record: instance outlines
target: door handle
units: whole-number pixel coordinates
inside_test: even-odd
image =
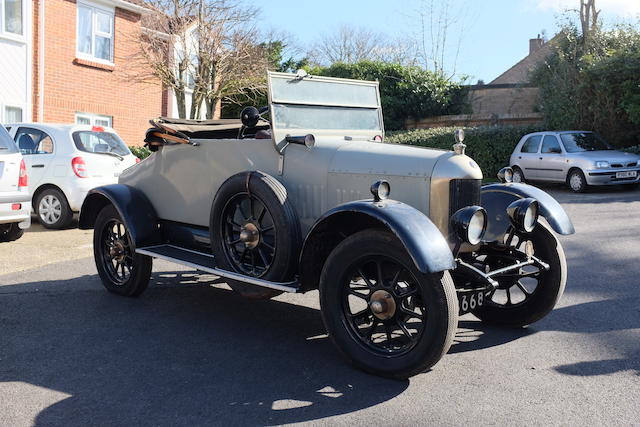
[[[35,168],[44,168],[45,165],[43,164],[35,164],[37,165],[33,165],[30,167]]]
[[[540,160],[543,160],[543,157],[539,157]]]
[[[518,156],[518,159],[522,159],[522,157],[520,156]]]

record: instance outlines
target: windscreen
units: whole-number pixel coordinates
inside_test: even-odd
[[[318,128],[332,130],[379,130],[381,127],[377,109],[340,107],[298,105],[274,104],[273,109],[274,118],[278,126],[288,129],[316,129]]]
[[[611,150],[612,148],[603,138],[596,134],[591,132],[583,132],[581,133],[569,133],[560,135],[566,151],[572,153],[588,151]]]
[[[77,131],[73,133],[73,139],[76,146],[79,150],[87,152],[100,154],[103,153],[113,153],[122,156],[130,154],[129,150],[125,143],[121,140],[117,134],[109,132],[87,131]]]
[[[13,140],[7,131],[4,126],[0,125],[0,154],[5,154],[14,153],[18,151],[17,147]]]

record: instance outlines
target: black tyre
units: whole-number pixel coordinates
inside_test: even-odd
[[[134,297],[140,295],[148,286],[152,269],[152,258],[144,255],[137,254],[133,251],[134,246],[128,231],[118,212],[113,205],[108,205],[101,210],[97,217],[94,228],[94,237],[93,242],[95,263],[102,282],[107,290],[119,295]]]
[[[62,192],[54,188],[47,188],[37,195],[34,205],[34,209],[41,225],[49,229],[62,229],[69,226],[73,218],[73,213],[70,208],[66,198]]]
[[[571,190],[577,193],[582,193],[587,191],[589,187],[587,183],[586,179],[582,171],[578,169],[574,169],[569,172],[567,179],[567,184]]]
[[[341,353],[353,364],[363,370],[377,375],[403,379],[424,371],[435,365],[449,349],[457,326],[458,306],[454,284],[448,272],[436,274],[424,274],[418,270],[403,246],[394,235],[384,230],[365,230],[348,237],[332,251],[323,268],[319,285],[322,317],[329,335]]]
[[[287,281],[293,277],[301,243],[301,235],[297,216],[283,185],[274,178],[260,172],[247,172],[232,176],[220,188],[214,200],[211,213],[210,228],[212,249],[218,266],[223,269],[271,281]],[[230,280],[228,284],[235,291],[248,298],[264,299],[279,295],[279,291]]]
[[[515,247],[519,250],[523,250],[527,240],[532,243],[535,256],[551,266],[548,272],[532,266],[521,269],[520,277],[508,277],[501,279],[496,277],[500,285],[498,289],[487,296],[483,305],[473,312],[482,321],[492,324],[511,327],[522,327],[540,320],[552,310],[563,294],[567,278],[567,268],[565,255],[561,245],[551,230],[539,222],[533,232],[525,236],[515,236],[514,241]],[[501,267],[503,264],[493,264],[492,269]]]
[[[0,224],[0,242],[9,242],[14,241],[18,239],[23,236],[24,230],[19,228],[18,223],[12,223],[8,224]]]
[[[526,180],[523,172],[519,167],[515,166],[513,168],[513,182],[516,183],[526,183]]]

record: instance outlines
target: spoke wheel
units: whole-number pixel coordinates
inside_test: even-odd
[[[474,314],[485,322],[512,327],[522,327],[541,319],[551,311],[563,293],[566,283],[567,270],[565,256],[562,248],[552,231],[539,222],[533,232],[527,235],[516,235],[511,243],[516,250],[524,252],[525,246],[529,244],[533,247],[533,255],[550,265],[549,271],[533,266],[525,266],[518,271],[492,277],[500,284],[497,289],[488,294],[483,305],[474,310]],[[515,263],[514,259],[506,259],[493,255],[486,255],[482,263],[492,270]]]
[[[103,264],[112,282],[118,286],[124,285],[130,279],[133,268],[133,254],[129,242],[129,237],[123,223],[118,219],[112,219],[106,223],[103,229],[102,243],[103,247],[101,252]]]
[[[210,220],[210,235],[212,250],[217,266],[222,269],[273,282],[282,282],[292,280],[295,274],[302,241],[298,219],[285,187],[273,177],[257,171],[240,173],[231,177],[221,185],[214,199]],[[278,295],[281,291],[245,283],[235,280],[227,280],[228,285],[235,291],[245,297],[255,299],[266,299]]]
[[[424,371],[436,364],[449,348],[457,325],[458,307],[454,284],[448,272],[428,274],[419,271],[404,247],[394,235],[383,230],[358,231],[337,245],[324,264],[319,284],[322,318],[330,337],[340,352],[354,365],[373,374],[396,378],[407,378]]]
[[[224,243],[225,255],[236,271],[255,277],[261,277],[267,272],[273,263],[277,244],[276,229],[273,218],[265,204],[257,196],[246,193],[240,193],[230,199],[223,210],[222,235]]]
[[[112,205],[107,205],[98,215],[94,228],[94,257],[97,269],[103,284],[108,291],[121,295],[128,296],[139,296],[146,288],[150,278],[152,267],[152,259],[147,256],[136,254],[130,233],[117,211]]]
[[[422,294],[417,281],[410,271],[394,260],[383,256],[369,258],[358,262],[348,274],[343,285],[343,315],[354,337],[371,350],[390,356],[403,355],[414,347],[422,334],[427,317],[425,305],[422,299]]]

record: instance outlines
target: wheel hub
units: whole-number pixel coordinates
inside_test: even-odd
[[[117,240],[114,244],[109,250],[109,254],[111,258],[119,263],[123,261],[125,257],[125,247],[124,243],[120,240]]]
[[[256,225],[250,222],[241,227],[240,236],[240,240],[244,243],[247,248],[252,249],[256,247],[260,242],[260,233]]]
[[[369,302],[369,306],[374,316],[381,320],[386,320],[394,316],[396,309],[396,303],[392,295],[388,292],[384,290],[378,290],[372,294]]]

